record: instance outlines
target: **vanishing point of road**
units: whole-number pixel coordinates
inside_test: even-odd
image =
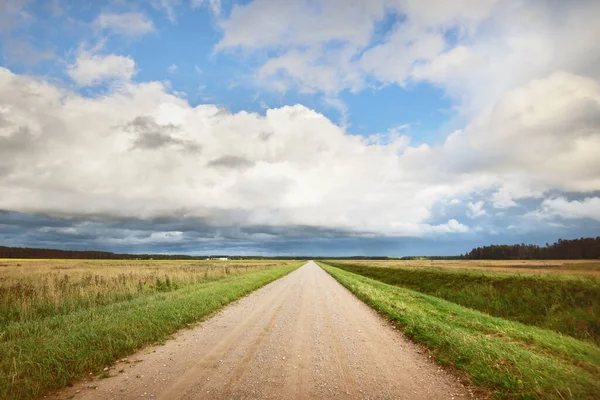
[[[128,358],[129,363],[119,362],[110,369],[111,378],[78,384],[58,394],[62,399],[74,395],[75,399],[375,399],[463,399],[473,397],[452,375],[436,366],[422,349],[408,340],[388,322],[355,297],[312,261],[292,273],[262,288],[227,307],[212,318],[189,330],[183,330],[165,344],[148,348]]]

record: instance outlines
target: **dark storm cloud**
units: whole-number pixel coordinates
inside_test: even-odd
[[[24,127],[17,127],[8,137],[0,136],[0,177],[7,175],[17,168],[14,161],[18,161],[18,156],[29,149],[32,149],[35,145],[34,140],[28,128],[23,126]],[[5,120],[4,122],[0,118],[0,128],[2,128],[2,123],[9,124]]]
[[[0,136],[0,154],[9,154],[29,149],[33,146],[35,141],[31,133],[29,128],[25,126],[20,126],[15,128],[11,134],[6,137]],[[0,128],[2,123],[0,119]]]
[[[170,132],[176,130],[177,128],[174,124],[160,125],[151,117],[149,116],[138,116],[128,123],[127,127],[135,131],[143,133],[160,132]]]
[[[57,218],[45,215],[13,212],[4,210],[0,210],[0,226],[6,227],[9,226],[25,230],[32,228],[43,226],[58,227],[67,227],[73,223],[66,219]]]
[[[134,144],[134,148],[143,149],[158,149],[165,146],[172,144],[182,144],[182,141],[161,133],[155,132],[151,132],[142,134],[137,138]]]
[[[143,149],[157,149],[172,144],[181,144],[180,140],[174,138],[169,134],[178,129],[173,125],[160,125],[152,118],[148,116],[139,116],[127,124],[126,129],[138,134],[133,146],[134,148]]]
[[[215,112],[214,116],[231,116],[232,114],[232,112],[226,108],[220,108]]]
[[[0,128],[6,127],[6,126],[10,125],[10,123],[1,113],[0,116]]]
[[[226,155],[210,161],[207,165],[211,167],[223,168],[230,169],[243,169],[248,168],[254,165],[255,163],[254,161],[241,157],[230,155]]]
[[[566,239],[587,236],[597,236],[600,231],[600,223],[592,220],[562,221],[554,226],[532,219],[523,218],[523,214],[537,209],[541,199],[525,199],[518,202],[518,206],[505,209],[494,209],[487,203],[485,207],[487,213],[481,217],[470,219],[471,232],[459,235],[443,235],[431,238],[393,237],[357,234],[340,230],[302,226],[215,226],[205,219],[180,216],[142,219],[89,216],[67,217],[0,211],[0,245],[85,250],[101,250],[122,253],[170,253],[208,255],[212,254],[332,256],[351,255],[363,256],[368,255],[400,256],[413,255],[450,255],[463,254],[481,245],[525,243],[540,244],[551,243],[561,238]],[[465,217],[468,199],[457,204],[436,208],[430,223],[435,224],[453,218]],[[572,194],[569,199],[578,199],[581,194]],[[479,226],[484,227],[478,233],[474,230]]]
[[[8,246],[23,246],[71,249],[93,249],[120,252],[159,252],[201,254],[227,253],[233,254],[312,254],[311,249],[333,254],[337,251],[336,243],[345,248],[346,233],[339,231],[302,226],[284,227],[255,226],[251,227],[215,227],[200,219],[162,218],[149,220],[121,219],[102,220],[97,218],[91,219],[80,218],[70,219],[48,216],[9,212],[0,212],[0,244]],[[164,232],[163,240],[155,240],[154,234]],[[348,248],[356,247],[356,243]]]
[[[200,146],[174,137],[173,138],[172,133],[177,131],[178,127],[172,124],[162,125],[158,124],[152,117],[146,116],[138,116],[126,125],[125,129],[138,135],[133,144],[133,149],[150,150],[156,150],[167,146],[176,145],[188,151],[197,152],[201,150]]]
[[[512,234],[515,234],[522,229],[533,230],[539,229],[541,230],[548,229],[548,225],[547,221],[541,221],[534,218],[523,218],[527,213],[536,211],[542,202],[543,198],[527,198],[516,201],[516,205],[512,207],[502,208],[494,208],[492,203],[485,201],[491,197],[491,192],[489,193],[482,193],[478,196],[474,196],[468,199],[463,199],[459,202],[454,204],[440,202],[432,207],[432,211],[430,217],[425,222],[434,225],[440,224],[450,219],[454,219],[462,221],[470,227],[470,232],[463,235],[465,240],[470,236],[472,237],[486,235],[491,235],[492,238],[490,244],[494,242],[493,236],[501,233],[506,237]],[[477,203],[483,201],[482,209],[483,213],[475,215],[469,211],[469,203]]]
[[[260,140],[264,141],[268,141],[274,133],[275,132],[262,131],[259,135]]]

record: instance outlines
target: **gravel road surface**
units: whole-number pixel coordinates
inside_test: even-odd
[[[402,399],[463,399],[474,397],[456,378],[434,364],[423,349],[408,340],[388,322],[355,297],[313,262],[308,264],[227,307],[212,318],[188,330],[181,331],[163,345],[150,347],[110,367],[108,371],[110,378],[85,381],[52,396],[56,398],[97,399]]]

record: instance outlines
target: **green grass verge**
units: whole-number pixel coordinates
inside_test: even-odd
[[[557,331],[577,338],[600,343],[600,280],[596,277],[576,276],[557,274],[524,274],[487,272],[437,268],[379,267],[349,263],[329,262],[330,265],[393,285],[405,287],[500,317]]]
[[[597,399],[600,392],[600,348],[589,342],[583,341],[548,330],[498,318],[428,295],[404,288],[391,285],[324,264],[318,263],[333,277],[371,307],[384,314],[399,325],[407,336],[429,348],[438,363],[454,367],[461,372],[475,385],[491,390],[496,399]]]
[[[203,319],[229,303],[297,269],[303,262],[291,265],[280,266],[221,279],[191,285],[169,292],[151,294],[126,301],[32,321],[14,322],[6,325],[0,333],[0,398],[30,399],[39,397],[50,390],[62,387],[86,372],[98,372],[116,359],[131,353],[147,345],[166,338],[176,330]]]

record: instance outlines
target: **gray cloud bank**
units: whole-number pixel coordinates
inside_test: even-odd
[[[45,215],[37,215],[0,211],[0,244],[6,246],[110,251],[120,253],[160,253],[206,255],[216,254],[249,255],[303,255],[307,256],[376,255],[400,256],[409,255],[452,255],[464,253],[472,248],[493,242],[498,243],[519,243],[524,241],[541,244],[554,241],[558,235],[564,238],[573,238],[593,235],[597,230],[598,225],[589,220],[565,227],[546,227],[543,231],[536,227],[526,225],[518,226],[518,220],[522,218],[517,213],[502,218],[515,224],[515,231],[509,235],[472,232],[458,237],[447,235],[434,238],[390,237],[367,235],[350,235],[346,232],[297,226],[289,226],[281,228],[265,226],[241,227],[232,226],[217,228],[199,219],[189,218],[115,219],[103,217],[69,218]]]

